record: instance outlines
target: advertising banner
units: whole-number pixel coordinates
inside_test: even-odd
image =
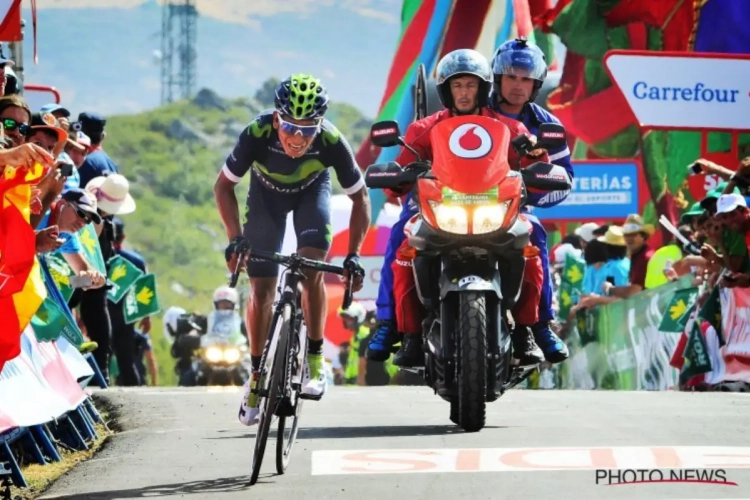
[[[627,51],[609,51],[603,60],[613,80],[625,97],[641,127],[650,128],[736,130],[750,129],[750,83],[746,77],[750,72],[750,56],[702,53]]]
[[[624,219],[630,214],[639,212],[639,165],[636,161],[614,162],[595,162],[573,162],[574,172],[573,188],[566,200],[556,206],[542,210],[535,210],[534,214],[542,221],[559,221],[563,220],[582,221],[594,219]]]

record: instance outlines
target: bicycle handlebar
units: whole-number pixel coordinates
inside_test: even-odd
[[[346,268],[339,266],[332,265],[326,262],[308,259],[297,254],[287,255],[255,249],[247,249],[239,253],[236,267],[231,276],[229,286],[233,288],[237,286],[242,264],[246,257],[263,260],[275,263],[294,270],[307,269],[343,276]],[[352,304],[353,295],[352,287],[354,280],[350,279],[346,287],[342,307],[345,311]],[[364,276],[363,272],[360,270],[354,275]]]

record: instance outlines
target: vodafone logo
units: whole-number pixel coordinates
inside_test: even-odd
[[[470,159],[475,159],[480,158],[488,154],[492,149],[493,145],[491,135],[481,126],[476,124],[468,123],[455,128],[449,139],[449,147],[452,153],[461,158]]]

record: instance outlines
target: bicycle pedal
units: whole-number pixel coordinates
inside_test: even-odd
[[[307,394],[301,393],[300,395],[300,399],[304,400],[308,400],[319,401],[321,398],[322,400],[322,395],[320,396],[309,395]]]

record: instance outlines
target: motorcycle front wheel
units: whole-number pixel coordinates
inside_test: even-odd
[[[457,326],[458,362],[457,366],[458,412],[459,425],[467,432],[477,432],[484,428],[486,421],[487,355],[487,329],[486,296],[480,292],[461,292],[459,296],[459,310]]]

